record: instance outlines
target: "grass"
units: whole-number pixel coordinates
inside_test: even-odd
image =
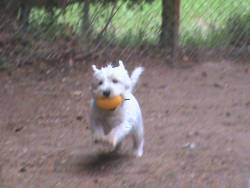
[[[212,1],[200,0],[182,0],[181,19],[181,25],[180,29],[181,35],[181,43],[188,45],[195,45],[199,47],[212,47],[226,45],[228,44],[227,39],[228,30],[230,26],[229,20],[233,17],[243,16],[249,14],[250,10],[250,3],[245,0],[236,0],[238,1],[230,0],[216,0]],[[242,31],[240,30],[235,30],[235,35],[240,35]],[[249,21],[244,23],[249,25]]]
[[[228,44],[226,40],[227,28],[229,24],[229,18],[235,15],[240,17],[250,12],[250,3],[245,0],[209,0],[211,1],[203,0],[181,0],[181,7],[180,42],[183,46],[194,45],[198,47],[213,47]],[[161,0],[157,0],[150,4],[145,4],[128,9],[128,5],[126,3],[122,5],[118,12],[113,18],[105,35],[105,37],[115,43],[125,45],[137,45],[143,43],[156,44],[158,41],[161,23]],[[79,4],[75,4],[68,7],[57,19],[57,24],[61,25],[64,24],[72,28],[75,32],[80,33],[81,27],[82,8]],[[107,6],[104,8],[99,5],[92,5],[90,10],[91,14],[94,18],[93,22],[93,26],[95,33],[100,32],[104,26],[108,18],[111,11],[112,6]],[[44,11],[36,9],[32,13],[31,20],[36,23],[42,22],[48,19]],[[247,27],[249,27],[249,21],[246,21]],[[240,30],[233,32],[242,32]]]
[[[7,69],[8,67],[7,60],[4,58],[0,56],[0,71],[3,71]]]

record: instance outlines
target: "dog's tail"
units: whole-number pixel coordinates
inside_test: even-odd
[[[131,77],[131,90],[132,92],[134,88],[139,79],[140,75],[143,73],[144,69],[143,67],[138,67],[134,69],[132,73],[130,79]]]

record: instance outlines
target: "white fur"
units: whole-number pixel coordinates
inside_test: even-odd
[[[132,135],[133,141],[133,151],[135,156],[140,157],[143,155],[144,136],[143,121],[141,111],[138,103],[136,99],[131,92],[139,79],[140,76],[144,69],[141,67],[136,68],[132,73],[131,77],[129,77],[128,73],[123,64],[122,61],[119,61],[119,67],[113,67],[109,65],[98,70],[95,65],[91,66],[94,72],[93,76],[93,80],[91,89],[93,98],[91,106],[91,128],[94,138],[95,142],[107,143],[107,144],[111,145],[112,149],[113,150],[119,147],[126,136]],[[106,110],[102,110],[95,105],[95,99],[98,97],[103,96],[103,91],[110,91],[110,97],[121,95],[125,99],[129,99],[123,101],[123,103],[114,110],[110,111]]]
[[[132,92],[134,88],[139,79],[140,76],[144,70],[144,68],[143,67],[139,67],[137,68],[132,72],[131,77],[131,90]]]

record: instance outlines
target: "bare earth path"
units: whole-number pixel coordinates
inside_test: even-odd
[[[91,75],[91,70],[73,70],[70,74],[42,75],[27,68],[14,71],[11,76],[0,72],[0,188],[86,188],[99,187],[104,188],[121,187],[152,188],[157,187],[168,188],[247,188],[250,184],[250,65],[244,65],[225,61],[223,62],[209,62],[186,69],[172,69],[162,65],[145,64],[146,70],[135,93],[142,107],[144,116],[146,139],[145,155],[140,159],[136,159],[131,156],[129,139],[119,154],[115,155],[102,154],[97,147],[92,144],[88,127],[89,101],[89,82]],[[129,65],[130,70],[133,65]]]

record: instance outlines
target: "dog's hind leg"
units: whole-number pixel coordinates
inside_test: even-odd
[[[141,130],[134,131],[132,137],[133,135],[133,154],[137,157],[142,157],[143,153],[144,142],[143,129],[139,129]]]

